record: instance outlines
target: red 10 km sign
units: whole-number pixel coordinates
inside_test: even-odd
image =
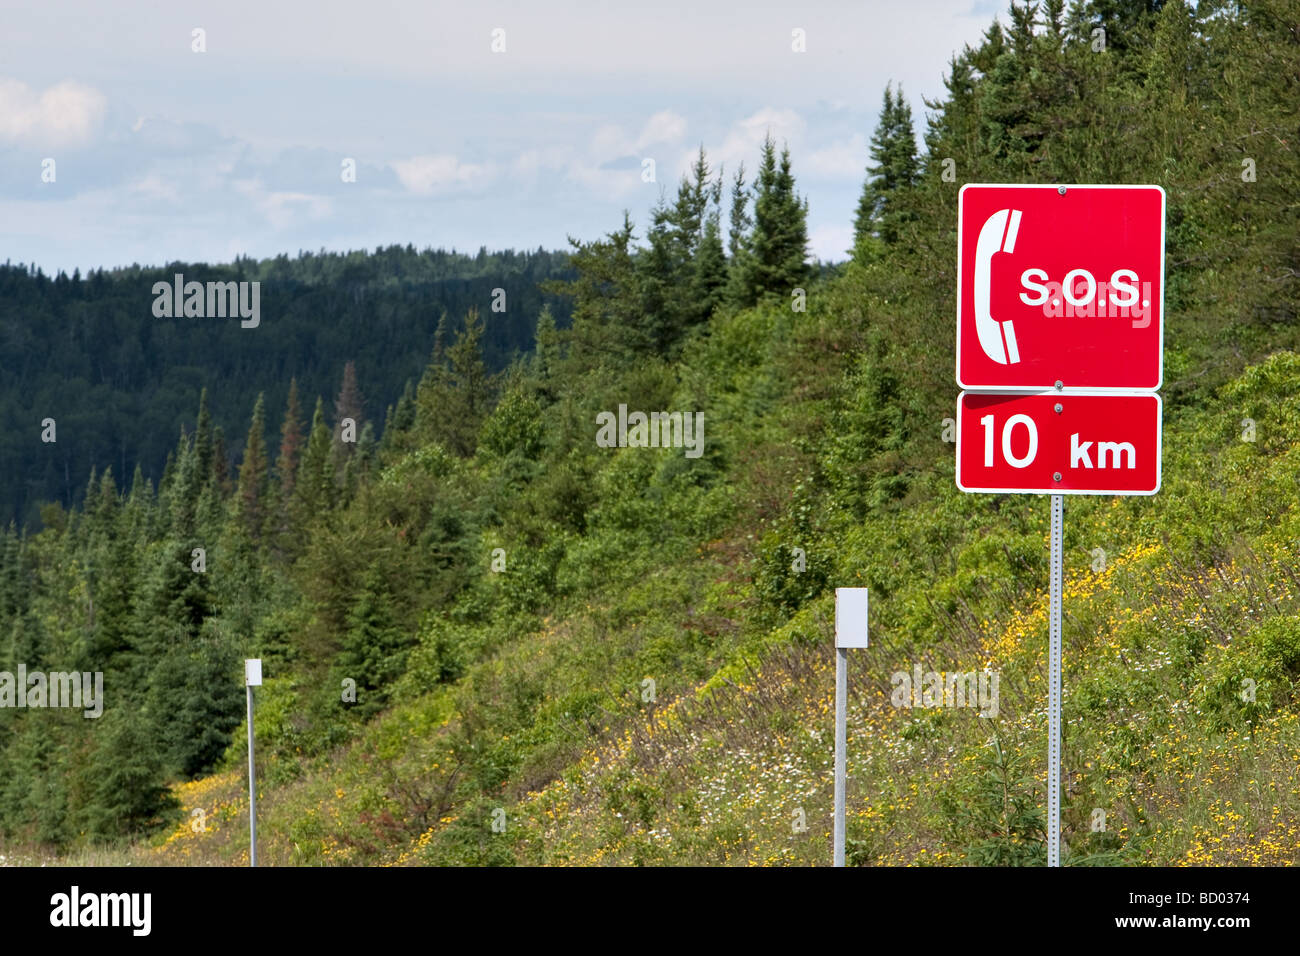
[[[960,190],[958,218],[957,383],[961,388],[1041,390],[1061,385],[1067,389],[1154,390],[1162,385],[1163,284],[1165,194],[1159,186],[967,185]]]
[[[962,392],[958,403],[956,483],[961,491],[1000,493],[1154,495],[1161,482],[1161,400],[1157,394],[1063,393],[1054,391],[1040,394],[1005,394]]]

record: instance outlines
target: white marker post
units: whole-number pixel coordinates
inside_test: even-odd
[[[254,702],[253,687],[262,685],[262,661],[258,659],[245,659],[245,678],[247,703],[250,815],[250,866],[255,867],[257,863],[255,767],[254,762]]]
[[[847,675],[847,648],[868,646],[868,588],[837,588],[835,629],[836,647],[836,685],[834,797],[833,866],[841,867],[845,866],[845,840]]]

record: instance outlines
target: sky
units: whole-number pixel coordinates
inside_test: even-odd
[[[418,248],[567,248],[567,237],[592,240],[618,227],[627,209],[640,234],[661,190],[674,197],[678,180],[702,144],[713,167],[754,169],[766,133],[788,144],[799,189],[809,200],[810,251],[825,262],[844,259],[885,84],[901,83],[922,133],[926,98],[939,98],[950,57],[979,38],[1004,5],[983,0],[743,2],[582,0],[442,2],[307,0],[112,0],[0,1],[0,257],[54,271],[182,261],[228,262],[236,257],[412,244]],[[653,159],[655,182],[643,181],[644,160]],[[355,165],[355,181],[344,182],[347,161]]]

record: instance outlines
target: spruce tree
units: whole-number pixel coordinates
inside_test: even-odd
[[[860,250],[873,236],[886,243],[897,242],[900,227],[908,215],[901,207],[901,193],[916,183],[919,169],[911,111],[900,87],[896,94],[891,84],[886,84],[880,117],[870,145],[871,164],[867,167],[868,177],[864,184],[855,219],[855,244]]]
[[[169,504],[172,534],[186,541],[194,535],[196,528],[196,508],[200,486],[195,445],[182,428],[175,459],[175,465],[169,491]]]
[[[355,363],[350,360],[345,363],[340,390],[335,402],[335,422],[333,434],[333,447],[336,469],[341,470],[344,461],[352,456],[364,419],[364,403],[357,381]],[[354,423],[355,431],[350,442],[344,440],[345,419],[350,419]]]
[[[78,791],[85,795],[76,815],[78,828],[91,838],[105,840],[138,834],[157,824],[161,816],[177,803],[166,786],[165,767],[159,753],[158,742],[149,736],[149,722],[137,707],[123,703],[108,709],[95,723],[92,748],[84,764],[74,771]]]
[[[747,296],[746,283],[749,271],[750,241],[753,222],[748,209],[749,197],[746,185],[743,161],[739,166],[732,180],[730,206],[728,221],[728,263],[726,299],[734,304],[745,305]]]
[[[651,350],[663,354],[679,336],[682,324],[679,292],[677,285],[682,265],[681,252],[682,240],[676,229],[673,210],[661,199],[651,212],[651,224],[647,231],[648,247],[637,256],[636,261],[639,280],[641,327]]]
[[[695,323],[706,321],[715,309],[723,300],[727,281],[727,263],[721,236],[719,212],[715,209],[707,215],[703,232],[695,259],[690,285],[693,314],[692,318]]]
[[[268,464],[265,440],[265,409],[264,394],[258,394],[239,472],[237,495],[237,511],[242,529],[255,541],[261,539],[267,525]]]
[[[332,508],[334,496],[334,472],[331,457],[331,433],[325,421],[322,399],[317,398],[311,429],[295,483],[292,507],[295,525],[303,529],[317,516]]]
[[[417,431],[422,441],[439,441],[450,451],[463,457],[471,457],[476,446],[478,430],[488,410],[490,382],[480,346],[484,324],[476,309],[471,309],[466,317],[464,328],[457,334],[455,342],[446,351],[444,360],[440,360],[436,352],[420,382],[417,392]]]
[[[282,494],[282,500],[287,502],[292,495],[303,448],[303,425],[296,378],[291,378],[286,410],[280,431],[281,439],[275,466],[276,475]]]
[[[769,133],[764,142],[754,197],[754,224],[744,282],[744,303],[754,303],[767,292],[787,297],[793,288],[801,287],[809,277],[807,261],[807,202],[796,195],[788,148],[783,148],[778,160],[774,142]]]
[[[213,462],[213,440],[211,419],[209,414],[207,389],[203,388],[201,394],[195,436],[196,472],[200,488],[210,480]]]
[[[222,495],[227,495],[232,491],[229,473],[229,456],[223,428],[219,425],[214,428],[213,437],[213,455],[212,478],[215,486]]]

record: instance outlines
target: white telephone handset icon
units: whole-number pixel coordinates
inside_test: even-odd
[[[999,364],[1016,364],[1020,359],[1013,327],[1011,321],[998,322],[991,314],[991,260],[996,253],[1013,251],[1021,215],[1020,210],[1002,209],[992,214],[983,225],[978,237],[975,255],[974,288],[974,305],[977,336],[981,346],[990,359]]]

